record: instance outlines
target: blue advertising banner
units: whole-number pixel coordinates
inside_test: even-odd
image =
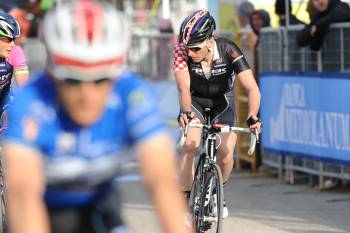
[[[260,85],[262,97],[261,110],[261,117],[264,122],[264,127],[262,137],[264,150],[278,151],[298,156],[304,156],[344,164],[350,164],[350,74],[319,74],[313,73],[300,75],[296,75],[285,73],[266,73],[260,77]]]

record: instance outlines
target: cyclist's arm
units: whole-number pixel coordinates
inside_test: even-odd
[[[257,117],[260,105],[260,92],[256,82],[252,73],[251,69],[247,69],[237,74],[238,79],[246,90],[248,95],[248,118],[252,116],[253,118]]]
[[[24,86],[28,81],[29,79],[29,72],[25,73],[15,74],[15,76],[16,84],[20,87]]]
[[[191,110],[191,104],[190,83],[190,76],[189,74],[187,62],[188,58],[187,52],[185,46],[181,43],[174,47],[173,55],[174,57],[174,63],[173,68],[176,82],[179,93],[179,100],[180,108],[182,112],[190,112]]]
[[[186,208],[185,201],[180,194],[179,184],[177,178],[176,179],[175,157],[169,137],[161,133],[142,142],[138,146],[138,153],[140,157],[141,171],[143,174],[146,186],[150,193],[158,212],[159,217],[163,227],[164,232],[169,233],[189,233],[190,231],[189,227],[185,225],[185,210]]]
[[[190,79],[189,72],[187,71],[176,71],[175,74],[175,78],[177,86],[179,93],[179,100],[180,108],[182,112],[191,112],[191,102],[190,83]]]
[[[48,217],[43,200],[45,185],[44,177],[42,167],[41,155],[35,150],[23,145],[12,143],[6,143],[3,149],[3,153],[5,161],[6,179],[7,197],[8,199],[7,210],[9,224],[12,233],[49,233],[49,226]]]
[[[17,46],[15,46],[12,50],[9,58],[10,62],[13,66],[14,70],[14,75],[16,83],[19,87],[21,87],[28,82],[29,76],[29,70],[26,61],[24,52],[21,47]]]

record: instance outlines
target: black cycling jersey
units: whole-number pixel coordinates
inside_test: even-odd
[[[174,71],[189,71],[190,80],[190,88],[192,99],[192,111],[196,112],[197,119],[203,122],[204,120],[204,107],[201,103],[201,99],[209,99],[213,101],[214,105],[212,109],[211,118],[213,122],[227,124],[234,126],[237,124],[235,113],[235,95],[233,86],[235,78],[235,75],[250,68],[243,54],[236,44],[225,38],[215,38],[214,55],[209,78],[206,78],[202,65],[193,61],[188,55],[188,51],[183,43],[181,43],[174,48]]]
[[[243,54],[236,44],[229,40],[225,38],[217,38],[215,40],[218,53],[218,58],[213,61],[211,69],[211,76],[210,80],[205,77],[201,63],[196,63],[189,57],[187,61],[188,69],[191,79],[191,91],[194,95],[204,97],[213,97],[225,94],[226,93],[233,88],[233,86],[235,75],[245,70],[250,69],[249,65],[246,60]]]

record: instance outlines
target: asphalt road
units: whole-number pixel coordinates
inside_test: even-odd
[[[228,205],[230,213],[229,217],[223,221],[223,233],[305,233],[314,233],[337,232],[341,233],[350,232],[350,190],[345,188],[341,189],[320,192],[317,188],[313,188],[306,184],[296,185],[289,185],[273,176],[264,174],[253,175],[247,172],[242,172],[238,173],[234,172],[225,190],[226,201]],[[158,233],[162,232],[156,218],[154,209],[141,184],[137,182],[130,182],[121,184],[124,204],[123,206],[124,216],[131,229],[136,233]]]
[[[333,233],[350,233],[350,188],[346,189],[340,189],[320,192],[317,188],[313,188],[306,184],[298,185],[289,185],[273,176],[269,175],[266,172],[253,175],[247,172],[233,173],[230,181],[225,188],[225,197],[230,213],[229,217],[223,221],[223,233],[324,233],[328,232]],[[125,219],[134,233],[158,233],[162,232],[156,218],[154,209],[141,184],[136,182],[131,182],[121,184],[124,204],[123,207]],[[164,115],[168,119],[175,119],[178,113],[177,91],[174,84],[170,85],[167,82],[154,84],[156,93],[160,94],[160,105]],[[172,133],[175,140],[178,134],[178,130],[174,127]],[[170,108],[167,106],[175,106]]]

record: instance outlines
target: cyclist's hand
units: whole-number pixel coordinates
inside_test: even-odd
[[[247,120],[247,124],[248,126],[251,130],[253,133],[256,129],[258,133],[260,133],[262,129],[263,125],[262,121],[256,116],[250,116]]]
[[[193,112],[181,112],[178,116],[177,118],[179,125],[180,128],[184,128],[195,116],[195,113]]]

